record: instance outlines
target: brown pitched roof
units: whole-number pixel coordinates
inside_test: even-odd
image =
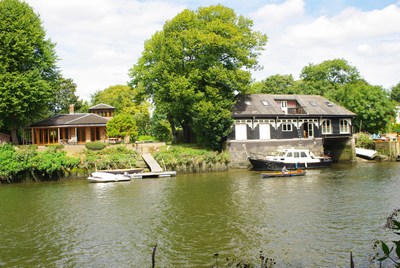
[[[89,112],[91,110],[106,109],[115,109],[115,107],[113,107],[113,106],[102,103],[101,103],[99,104],[98,104],[89,108]]]
[[[357,115],[341,106],[338,105],[321,96],[315,95],[283,95],[261,94],[253,94],[245,96],[243,95],[237,97],[237,102],[234,107],[233,112],[233,117],[243,117],[276,116],[285,116],[285,114],[275,101],[277,100],[295,100],[304,110],[306,116],[346,116],[353,117]]]
[[[58,127],[65,126],[63,127],[84,126],[104,126],[108,123],[108,119],[95,114],[87,113],[79,113],[75,114],[63,114],[59,115],[31,124],[30,127]]]

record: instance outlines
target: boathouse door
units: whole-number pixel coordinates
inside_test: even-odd
[[[247,140],[247,125],[245,124],[235,124],[235,140]]]
[[[314,138],[314,124],[310,122],[309,122],[305,124],[305,138]]]
[[[270,128],[270,124],[259,124],[259,139],[265,140],[266,139],[271,139]]]

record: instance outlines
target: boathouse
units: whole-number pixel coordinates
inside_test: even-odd
[[[74,113],[74,105],[70,105],[70,109],[69,114],[61,114],[32,124],[24,129],[29,143],[40,145],[53,144],[85,144],[86,142],[97,141],[104,141],[106,138],[106,125],[109,119],[113,117],[114,111],[114,107],[106,104],[99,104],[89,108],[89,113]]]
[[[352,120],[357,115],[319,95],[287,95],[253,94],[238,96],[237,101],[232,113],[234,123],[226,144],[232,156],[232,166],[239,167],[248,165],[245,153],[270,154],[278,149],[291,148],[304,148],[312,150],[315,155],[330,154],[334,161],[355,160]]]

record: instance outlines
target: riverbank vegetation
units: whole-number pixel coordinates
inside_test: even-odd
[[[61,150],[56,147],[49,147],[44,151],[39,151],[36,146],[14,146],[6,144],[0,146],[0,181],[5,182],[18,182],[26,180],[46,180],[57,179],[68,171],[79,166],[80,162],[79,158],[67,156],[66,152]]]
[[[130,145],[123,144],[117,145],[106,145],[99,146],[94,143],[74,155],[68,155],[63,146],[48,146],[43,150],[39,150],[37,146],[15,146],[8,144],[0,145],[0,182],[18,182],[30,180],[34,181],[55,180],[65,177],[80,177],[85,176],[95,170],[140,168],[146,168],[146,165],[142,159],[140,154]],[[227,170],[227,166],[229,162],[229,153],[225,152],[220,152],[188,145],[167,145],[152,149],[152,153],[158,162],[168,170],[174,170],[178,172],[203,172]]]

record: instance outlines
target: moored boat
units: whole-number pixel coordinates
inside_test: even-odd
[[[262,173],[261,176],[263,178],[280,177],[286,177],[299,176],[303,176],[307,173],[305,172],[307,171],[298,169],[298,170],[283,172],[275,171],[277,172],[272,172]]]
[[[251,156],[247,157],[255,170],[263,170],[280,171],[284,167],[289,170],[305,169],[324,168],[332,166],[332,161],[331,157],[327,156],[318,157],[313,154],[310,150],[302,149],[296,149],[292,148],[290,149],[278,150],[276,155],[267,156],[264,158],[260,158]]]
[[[122,174],[115,174],[104,172],[94,172],[87,178],[89,182],[114,182],[125,181],[129,181],[132,179],[131,178],[128,173]]]

